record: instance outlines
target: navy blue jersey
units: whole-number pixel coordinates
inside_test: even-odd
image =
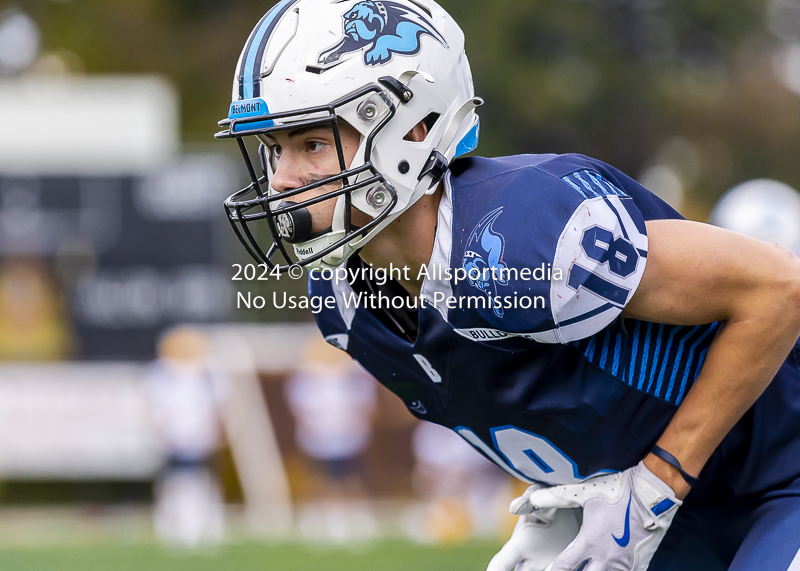
[[[446,176],[433,253],[422,288],[416,337],[412,342],[397,336],[356,299],[354,289],[345,281],[310,280],[310,295],[336,298],[336,307],[317,313],[317,323],[326,340],[343,349],[403,401],[415,417],[450,427],[502,468],[519,479],[555,484],[574,483],[601,472],[625,470],[642,459],[659,437],[696,379],[719,324],[677,326],[622,319],[620,313],[637,288],[647,263],[646,221],[681,217],[676,211],[624,174],[601,162],[577,155],[527,155],[493,159],[471,158],[457,160]],[[702,476],[708,482],[723,473],[730,486],[742,494],[769,488],[800,474],[800,374],[792,359],[756,405],[732,431]]]

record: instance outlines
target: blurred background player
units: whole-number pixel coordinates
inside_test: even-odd
[[[215,457],[221,446],[220,411],[223,404],[225,389],[223,380],[212,372],[207,359],[207,340],[199,330],[181,326],[168,332],[158,344],[158,359],[153,365],[147,380],[147,386],[153,422],[167,449],[167,462],[155,489],[154,523],[157,534],[164,542],[188,546],[217,542],[222,539],[224,528],[223,496],[214,467]]]
[[[320,533],[335,539],[344,539],[351,535],[368,535],[373,532],[374,524],[369,510],[363,504],[368,492],[364,479],[365,475],[364,455],[370,443],[377,396],[375,382],[346,355],[326,343],[321,337],[315,336],[305,348],[303,362],[287,384],[286,396],[296,423],[295,434],[296,441],[302,451],[312,462],[311,474],[316,481],[315,506],[309,518],[301,518],[300,527],[311,533]]]
[[[415,493],[423,501],[415,512],[409,534],[419,541],[437,543],[463,540],[469,537],[491,538],[510,534],[513,519],[508,516],[507,507],[514,490],[508,477],[497,467],[483,457],[450,429],[428,422],[420,422],[413,433],[412,446],[415,461],[413,477]]]

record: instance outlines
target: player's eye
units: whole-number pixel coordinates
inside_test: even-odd
[[[319,141],[309,141],[307,144],[307,150],[310,152],[315,153],[320,151],[327,146],[327,144]]]

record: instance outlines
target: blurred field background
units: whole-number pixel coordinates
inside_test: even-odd
[[[234,67],[249,32],[272,3],[243,0],[17,0],[0,4],[0,568],[6,569],[259,569],[483,569],[514,523],[503,511],[520,486],[437,434],[426,434],[395,397],[382,389],[359,389],[358,373],[317,348],[308,310],[236,308],[237,292],[268,296],[274,291],[305,292],[303,281],[233,281],[234,265],[249,263],[225,221],[220,202],[243,182],[245,173],[234,144],[213,142],[218,120],[227,116]],[[477,94],[484,98],[479,155],[579,152],[606,161],[642,182],[689,218],[706,221],[715,203],[731,186],[766,177],[800,189],[800,0],[441,0],[465,31]],[[159,516],[187,490],[215,495],[205,532]],[[200,440],[190,458],[171,446],[170,431],[196,431]],[[351,435],[347,451],[313,440],[332,426]],[[306,395],[322,393],[313,383],[332,388],[322,408]],[[341,407],[338,419],[326,416],[337,398],[361,408]],[[194,418],[194,428],[169,424],[169,414]],[[187,465],[203,469],[188,478]]]
[[[309,569],[322,568],[331,571],[366,571],[376,569],[383,571],[403,571],[411,568],[421,571],[477,571],[485,569],[485,564],[498,547],[495,543],[473,543],[447,547],[429,547],[399,542],[380,542],[348,549],[336,548],[316,548],[306,545],[289,545],[271,546],[260,544],[233,545],[217,548],[208,553],[184,553],[166,550],[157,546],[113,546],[49,547],[36,549],[14,548],[0,551],[0,564],[3,568],[24,571],[97,571],[111,569],[122,571],[149,570],[201,571],[223,569],[234,571],[244,570],[277,569],[288,571],[304,571]]]

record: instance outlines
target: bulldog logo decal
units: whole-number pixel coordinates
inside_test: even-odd
[[[321,66],[335,64],[343,54],[360,50],[364,50],[364,64],[370,66],[381,65],[389,62],[395,53],[402,55],[413,55],[419,52],[421,36],[428,35],[447,48],[446,42],[442,36],[423,15],[398,3],[387,1],[361,0],[343,15],[343,25],[344,37],[334,45],[322,52],[317,59]]]

